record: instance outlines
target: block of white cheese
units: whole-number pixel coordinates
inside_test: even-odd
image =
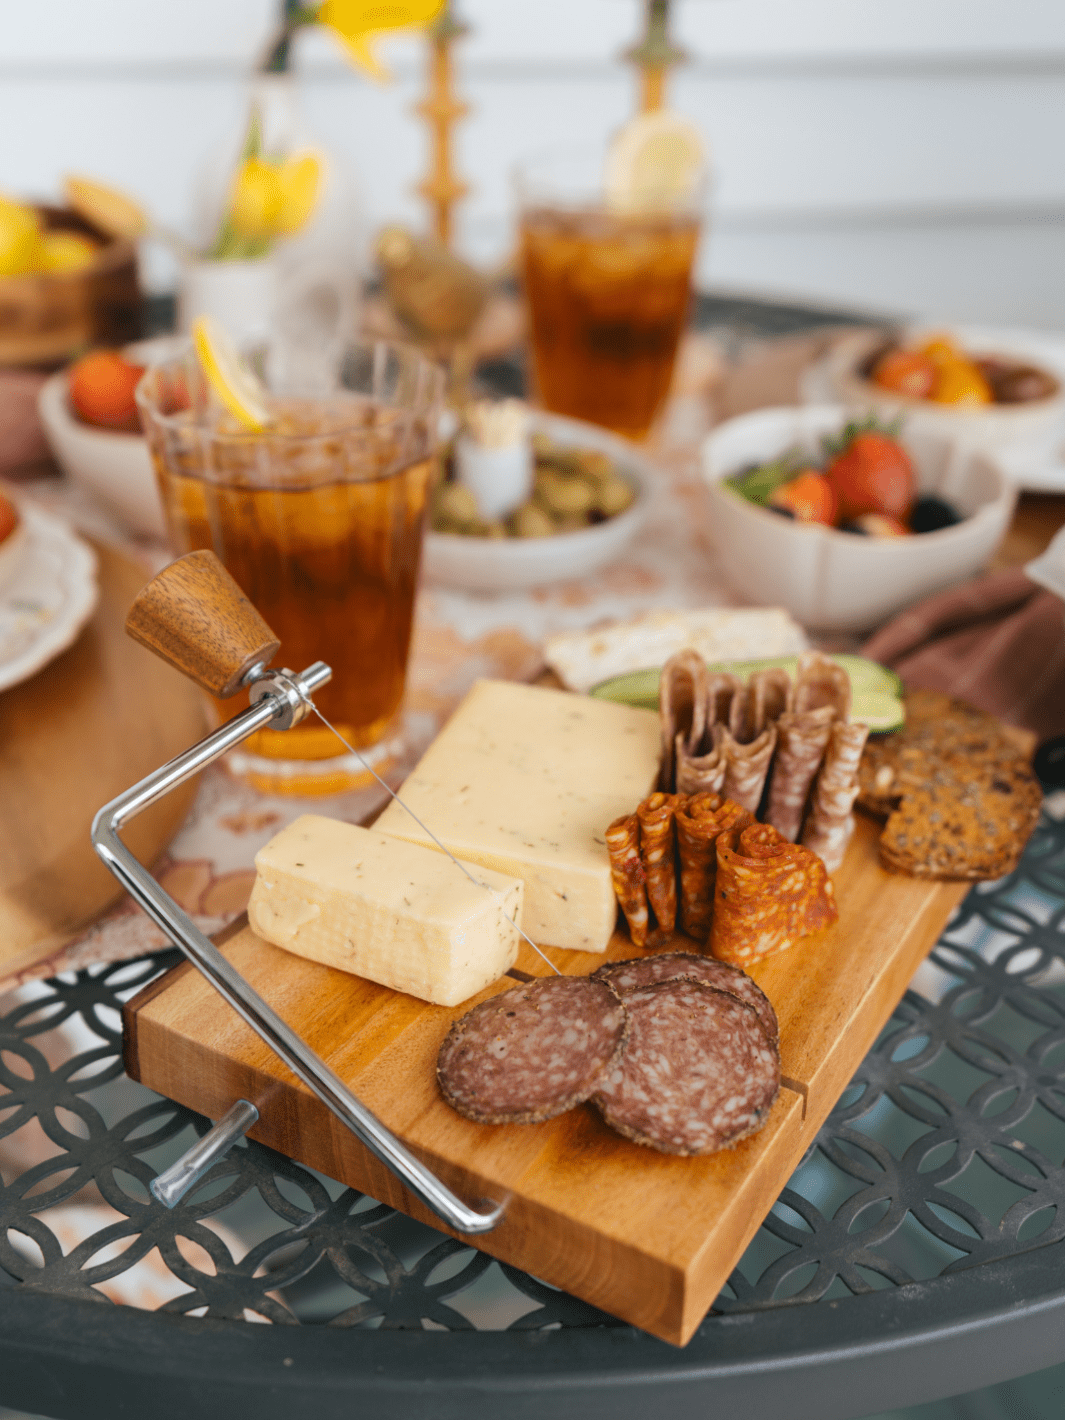
[[[476,867],[470,869],[476,883],[444,855],[382,833],[320,816],[306,814],[281,831],[255,855],[257,875],[247,911],[252,929],[265,941],[439,1005],[457,1005],[506,973],[517,957],[524,885],[514,878]]]
[[[400,789],[400,798],[456,856],[523,879],[525,888],[522,928],[540,945],[603,952],[614,930],[617,910],[604,834],[612,819],[632,811],[654,788],[659,766],[659,719],[655,713],[555,690],[508,682],[478,681]],[[383,832],[431,846],[432,840],[399,803],[391,802],[375,825]]]

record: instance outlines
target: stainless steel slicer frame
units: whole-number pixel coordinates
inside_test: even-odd
[[[506,1204],[492,1202],[484,1212],[463,1202],[423,1164],[366,1108],[318,1055],[287,1025],[169,896],[123,843],[118,833],[127,822],[260,729],[287,730],[313,710],[312,693],[332,679],[330,666],[318,661],[301,673],[265,670],[261,663],[251,667],[243,678],[252,702],[247,710],[104,806],[92,824],[92,842],[98,855],[136,901],[238,1013],[296,1075],[413,1194],[456,1232],[479,1235],[496,1227]],[[255,1102],[237,1101],[226,1117],[153,1183],[153,1194],[172,1207],[192,1185],[259,1118]]]

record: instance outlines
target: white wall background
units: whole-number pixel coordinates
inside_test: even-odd
[[[711,139],[717,169],[712,234],[702,257],[702,283],[862,306],[1065,329],[1065,0],[674,0],[678,37],[693,57],[673,83],[674,106],[691,116]],[[64,170],[90,171],[136,193],[166,224],[187,228],[195,179],[216,145],[241,122],[247,73],[269,34],[274,0],[59,0],[18,7],[6,0],[0,53],[0,188],[43,197],[55,193]],[[459,0],[474,33],[461,45],[461,90],[475,108],[460,130],[459,163],[477,189],[463,211],[463,241],[475,253],[496,255],[506,247],[511,222],[508,170],[521,153],[575,138],[601,142],[632,109],[633,78],[616,57],[639,31],[640,0]],[[356,171],[371,226],[392,218],[418,222],[421,207],[411,191],[425,164],[424,130],[410,112],[422,85],[422,49],[414,39],[393,40],[385,48],[396,82],[380,88],[348,68],[328,35],[303,35],[297,57],[307,122]],[[156,259],[152,279],[165,285],[170,273]]]

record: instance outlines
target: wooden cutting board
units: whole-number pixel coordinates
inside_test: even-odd
[[[751,970],[779,1015],[784,1087],[762,1132],[715,1156],[687,1159],[660,1154],[615,1135],[589,1105],[537,1126],[486,1126],[466,1121],[442,1100],[435,1081],[435,1056],[452,1021],[468,1009],[436,1007],[263,943],[246,924],[224,942],[225,955],[378,1116],[465,1199],[509,1199],[503,1223],[472,1244],[676,1345],[690,1338],[967,888],[887,874],[877,860],[878,826],[863,818],[835,883],[841,918],[832,929]],[[255,1102],[262,1113],[253,1138],[434,1226],[441,1224],[302,1086],[191,965],[182,964],[135,996],[125,1008],[126,1070],[151,1088],[216,1119],[240,1096]],[[604,961],[600,955],[554,950],[550,954],[563,973],[584,974]],[[544,963],[526,946],[517,967],[532,976],[548,973]],[[628,936],[616,934],[606,954],[612,960],[634,955]],[[479,1001],[514,984],[504,979],[474,999]]]
[[[140,567],[112,549],[97,547],[101,596],[94,616],[72,647],[31,678],[0,693],[0,905],[0,987],[57,953],[124,891],[95,855],[89,836],[92,817],[103,804],[204,736],[207,708],[202,694],[186,679],[126,636],[123,623],[131,601],[148,578]],[[186,784],[132,821],[124,837],[138,857],[150,864],[173,837],[191,805],[196,785]]]

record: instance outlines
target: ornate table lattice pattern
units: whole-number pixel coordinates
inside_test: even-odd
[[[232,1321],[404,1329],[489,1330],[618,1325],[599,1311],[250,1141],[234,1149],[173,1212],[151,1198],[147,1182],[208,1127],[208,1121],[130,1082],[122,1070],[119,1004],[177,957],[172,952],[69,974],[24,988],[0,1008],[0,1285],[101,1303],[116,1302]],[[1045,815],[1016,874],[972,889],[752,1243],[715,1306],[720,1312],[753,1311],[898,1287],[1056,1244],[1065,1227],[1065,824]]]

